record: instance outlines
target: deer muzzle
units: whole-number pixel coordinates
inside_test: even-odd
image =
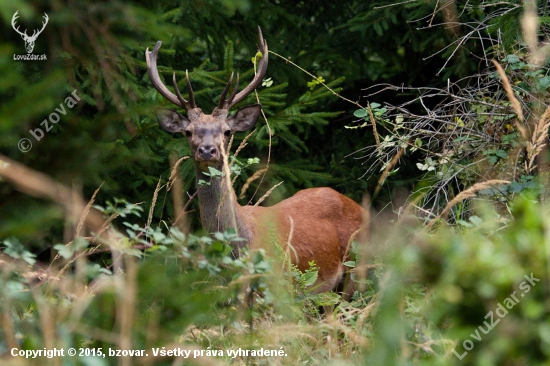
[[[216,161],[220,158],[219,157],[218,149],[213,145],[207,144],[205,144],[200,146],[197,150],[197,154],[199,159],[205,161]]]

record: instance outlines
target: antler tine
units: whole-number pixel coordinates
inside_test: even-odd
[[[185,106],[185,109],[189,110],[191,107],[190,103],[182,97],[178,87],[177,84],[176,78],[176,74],[174,71],[173,76],[173,80],[174,88],[176,92],[176,95],[178,99],[182,106]]]
[[[189,96],[189,100],[190,108],[197,108],[197,107],[195,103],[194,94],[190,80],[188,72],[188,70],[186,70],[186,79],[188,87]]]
[[[233,80],[234,72],[232,72],[228,81],[220,97],[220,99],[217,108],[222,109],[227,106],[228,99],[227,101],[225,98]]]
[[[228,106],[233,104],[232,103],[232,102],[238,90],[239,84],[239,75],[237,72],[237,77],[234,89],[233,89],[232,93],[227,101],[226,101]]]
[[[247,86],[232,99],[229,103],[228,108],[229,108],[241,101],[260,85],[265,74],[267,69],[268,61],[268,48],[266,40],[263,37],[260,26],[258,26],[260,52],[262,53],[262,57],[259,60],[257,66],[257,72],[253,79],[248,86]]]
[[[155,46],[151,53],[147,47],[145,54],[147,66],[149,77],[153,85],[158,92],[164,97],[174,104],[182,108],[187,109],[190,107],[189,103],[183,104],[181,102],[176,95],[173,94],[163,83],[160,78],[157,67],[157,60],[158,50],[160,49],[162,42],[158,41]]]

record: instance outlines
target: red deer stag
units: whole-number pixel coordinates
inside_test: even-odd
[[[362,222],[362,208],[354,201],[330,188],[315,188],[303,190],[271,207],[249,206],[239,206],[234,190],[225,178],[205,176],[211,166],[223,172],[228,140],[233,132],[250,130],[255,124],[261,111],[261,104],[254,104],[240,109],[232,116],[227,116],[230,108],[244,99],[260,85],[265,74],[268,62],[268,47],[258,27],[261,56],[257,65],[257,72],[250,84],[238,93],[238,74],[234,89],[227,100],[226,96],[232,83],[233,74],[229,79],[218,104],[209,116],[196,106],[188,72],[186,76],[189,94],[188,100],[184,99],[179,91],[174,73],[173,80],[175,95],[162,82],[157,69],[157,57],[161,44],[160,40],[151,52],[146,49],[146,59],[149,77],[156,90],[164,97],[187,112],[187,117],[171,109],[160,108],[156,110],[156,116],[161,127],[169,133],[184,133],[187,137],[196,169],[196,181],[203,180],[208,181],[210,185],[202,185],[198,190],[200,217],[203,227],[210,232],[223,231],[232,228],[247,241],[231,243],[237,253],[240,246],[262,247],[262,238],[266,239],[270,228],[275,227],[279,243],[284,243],[293,263],[303,271],[309,267],[307,262],[314,261],[319,267],[318,279],[314,292],[321,292],[335,289],[344,273],[343,263],[348,255],[350,238],[360,229]]]

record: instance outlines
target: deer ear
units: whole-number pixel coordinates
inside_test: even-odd
[[[183,133],[190,122],[188,118],[182,115],[174,110],[165,108],[156,108],[155,111],[156,117],[162,129],[170,133],[182,132]]]
[[[258,118],[261,111],[261,104],[256,104],[254,105],[248,106],[238,110],[234,115],[228,118],[227,122],[230,127],[233,131],[245,131],[251,129],[255,124]]]

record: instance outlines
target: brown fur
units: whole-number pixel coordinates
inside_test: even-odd
[[[350,238],[362,225],[363,209],[356,202],[328,187],[306,189],[298,192],[293,196],[269,207],[255,206],[238,206],[233,188],[228,191],[222,179],[211,179],[210,185],[199,188],[199,203],[202,226],[209,231],[224,231],[235,226],[239,236],[245,238],[246,242],[235,242],[234,248],[237,252],[240,246],[269,249],[272,244],[271,232],[275,230],[277,242],[290,257],[292,261],[302,272],[309,268],[309,262],[314,261],[319,268],[318,279],[315,292],[329,291],[335,289],[344,274],[343,262],[348,259]],[[195,164],[198,179],[210,179],[203,175],[199,164]]]
[[[284,244],[283,248],[289,255],[293,263],[303,272],[310,267],[308,263],[312,261],[320,268],[316,292],[330,291],[336,287],[344,273],[343,262],[347,260],[348,252],[348,243],[352,234],[360,228],[362,221],[362,208],[354,201],[330,188],[324,187],[307,189],[300,191],[293,196],[271,207],[245,206],[240,208],[250,224],[256,225],[255,236],[251,238],[251,247],[264,247],[263,240],[268,240],[267,232],[271,220],[275,219],[277,226],[277,238],[279,243]],[[286,247],[289,240],[292,248]],[[291,218],[293,231],[291,236]]]

